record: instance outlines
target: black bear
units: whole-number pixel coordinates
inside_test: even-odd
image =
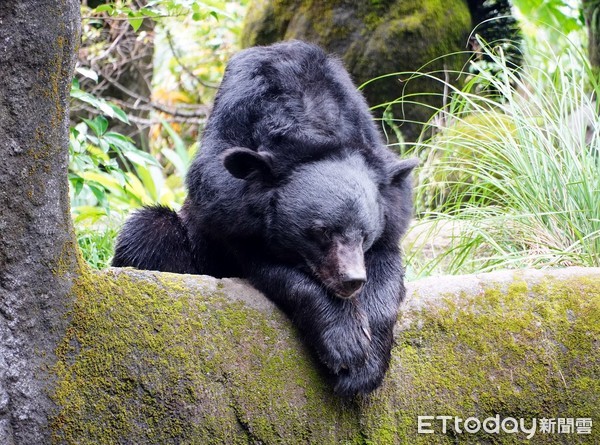
[[[188,196],[179,214],[163,207],[149,207],[135,213],[126,223],[118,239],[112,266],[131,266],[144,269],[245,278],[287,313],[327,369],[337,394],[348,396],[370,392],[380,385],[388,367],[398,309],[405,293],[399,243],[411,217],[412,201],[409,175],[417,160],[398,160],[384,145],[364,100],[340,62],[313,45],[296,41],[243,50],[231,59],[228,65],[203,135],[201,147],[187,174]]]

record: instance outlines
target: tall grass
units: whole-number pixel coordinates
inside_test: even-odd
[[[519,70],[510,69],[502,52],[484,44],[484,50],[501,70],[499,76],[483,71],[472,77],[461,90],[445,85],[451,92],[448,105],[438,112],[427,126],[425,133],[434,135],[416,144],[415,151],[425,159],[415,188],[420,220],[405,250],[414,277],[438,273],[468,273],[502,268],[567,266],[571,265],[600,266],[600,123],[598,103],[595,99],[600,89],[582,49],[572,48],[564,54],[536,54],[536,58],[545,57],[544,67],[525,65]],[[445,241],[431,244],[426,237],[440,237]],[[425,254],[424,246],[431,250]]]
[[[110,262],[113,254],[114,243],[116,239],[118,231],[116,226],[101,226],[94,228],[80,227],[76,228],[76,234],[79,247],[86,262],[94,269],[103,269],[110,266]]]

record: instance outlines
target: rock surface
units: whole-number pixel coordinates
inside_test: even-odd
[[[443,435],[440,423],[432,424],[436,435],[418,434],[417,416],[494,417],[525,418],[529,427],[533,418],[591,418],[598,423],[600,407],[600,269],[571,268],[562,270],[502,272],[472,276],[431,278],[412,283],[398,323],[392,365],[383,387],[369,396],[346,401],[336,398],[290,323],[267,299],[240,280],[112,269],[83,276],[75,288],[76,301],[69,333],[59,348],[55,371],[60,381],[53,399],[60,408],[51,424],[57,443],[95,444],[100,443],[172,444],[249,443],[389,444],[470,443],[489,440],[495,443],[519,443],[525,439],[524,433],[503,433],[495,435],[458,433],[451,427]],[[572,433],[569,443],[592,443],[600,438],[596,427],[591,436]],[[536,443],[563,443],[564,435],[536,433]]]
[[[410,74],[422,69],[424,73],[435,72],[435,76],[444,79],[443,70],[453,71],[462,68],[466,57],[446,57],[442,60],[433,60],[445,55],[465,50],[471,26],[471,17],[465,0],[438,1],[399,0],[364,2],[344,2],[301,0],[254,0],[249,5],[242,37],[242,46],[266,45],[280,40],[295,39],[306,40],[320,45],[328,51],[340,55],[357,85],[378,77],[394,73],[400,73],[369,83],[363,90],[370,106],[378,106],[405,96],[405,101],[392,107],[394,118],[404,120],[400,127],[405,139],[413,141],[418,137],[420,130],[419,122],[426,122],[433,113],[433,107],[439,108],[442,104],[442,85],[439,80],[426,76],[414,76]],[[456,76],[450,73],[447,80],[454,83]],[[381,116],[385,107],[377,109],[377,114]]]

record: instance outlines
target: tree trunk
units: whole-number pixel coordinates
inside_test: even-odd
[[[76,249],[70,216],[67,176],[68,136],[68,97],[80,27],[79,2],[75,0],[1,0],[0,5],[0,296],[0,445],[49,443],[48,418],[53,406],[48,394],[54,379],[49,376],[48,369],[55,361],[54,351],[58,342],[64,335],[68,320],[66,316],[71,306],[70,289],[78,268]]]

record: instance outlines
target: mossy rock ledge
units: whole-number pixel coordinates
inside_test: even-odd
[[[572,268],[544,271],[512,271],[468,276],[431,278],[409,284],[409,293],[399,318],[391,368],[383,386],[372,395],[345,401],[335,397],[289,321],[264,297],[241,280],[114,269],[85,273],[74,287],[75,301],[67,334],[58,349],[59,360],[53,370],[58,380],[52,397],[58,407],[50,421],[55,444],[347,444],[562,443],[600,443],[600,268]],[[444,435],[441,422],[432,421],[433,434],[418,434],[418,416],[476,417],[482,421],[493,416],[524,418],[528,428],[534,418],[592,418],[591,434],[537,433],[529,443],[523,432],[458,433],[451,424]]]
[[[318,2],[311,0],[254,0],[249,3],[241,38],[243,47],[268,44],[282,40],[297,39],[319,44],[327,51],[340,56],[355,82],[359,85],[376,78],[394,73],[402,73],[383,78],[368,84],[363,91],[369,103],[373,108],[405,96],[405,101],[392,107],[394,117],[403,121],[400,128],[406,140],[415,141],[421,130],[421,123],[426,122],[437,108],[442,106],[443,83],[433,77],[445,79],[444,70],[451,71],[462,70],[467,56],[455,54],[465,50],[471,28],[471,17],[466,0],[396,0],[343,2],[327,0]],[[416,71],[436,74],[432,76],[411,76]],[[448,81],[456,82],[457,75],[449,74]],[[380,116],[385,107],[379,107],[375,113]]]

